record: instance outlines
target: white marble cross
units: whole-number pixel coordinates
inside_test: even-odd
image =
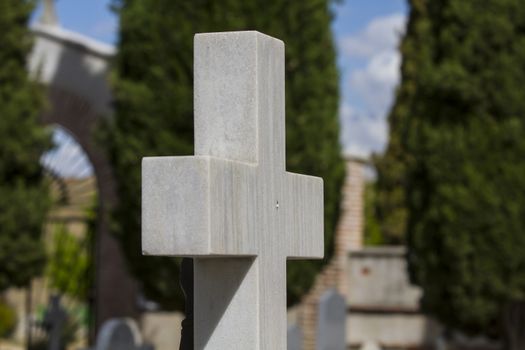
[[[195,36],[194,63],[195,156],[143,158],[142,167],[142,245],[144,255],[194,256],[194,327],[195,349],[286,350],[286,258],[323,258],[323,183],[321,178],[288,173],[285,168],[285,126],[284,45],[282,41],[254,31],[199,34]]]

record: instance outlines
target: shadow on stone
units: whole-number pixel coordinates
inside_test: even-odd
[[[228,308],[230,312],[234,311],[229,306],[246,276],[254,264],[256,258],[236,258],[204,259],[200,259],[194,259],[195,276],[200,276],[195,282],[195,300],[201,301],[194,308],[201,308],[202,312],[195,312],[195,325],[203,325],[199,329],[195,328],[195,349],[202,349],[206,347],[211,337]],[[255,293],[251,295],[251,304],[245,305],[247,314],[253,312],[257,302],[257,296]],[[231,329],[230,335],[234,344],[236,329]],[[254,338],[254,344],[258,341]],[[198,318],[200,315],[203,319]]]

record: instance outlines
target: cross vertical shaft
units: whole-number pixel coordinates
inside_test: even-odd
[[[277,212],[278,193],[282,192],[280,181],[276,181],[284,170],[284,43],[256,32],[198,34],[195,39],[195,153],[257,165],[256,171],[260,184],[250,196],[257,199],[256,205]],[[205,258],[195,260],[195,275],[207,276],[195,280],[196,299],[214,299],[195,306],[195,323],[204,327],[195,326],[196,349],[203,347],[206,343],[214,349],[221,346],[214,341],[231,334],[233,329],[242,339],[237,340],[235,347],[240,349],[259,348],[285,349],[286,316],[282,311],[286,306],[285,293],[273,293],[269,288],[281,291],[286,288],[286,259],[284,254],[261,254],[262,247],[273,244],[277,247],[284,247],[277,240],[284,238],[277,235],[276,221],[271,219],[271,225],[255,216],[254,238],[256,257],[220,259],[221,268],[232,274],[226,280],[217,270],[218,263]],[[209,326],[206,321],[209,317],[210,304],[217,300],[228,300],[228,305],[222,305],[220,327],[215,329],[214,337],[209,337]],[[282,333],[277,335],[267,331],[269,324]],[[207,293],[221,289],[221,299]]]
[[[285,143],[284,44],[278,40],[257,32],[199,33],[195,38],[195,157],[163,157],[143,158],[143,254],[194,257],[194,333],[196,349],[243,349],[273,350],[286,348],[286,258],[321,258],[323,254],[323,188],[321,179],[303,175],[292,174],[285,171]]]

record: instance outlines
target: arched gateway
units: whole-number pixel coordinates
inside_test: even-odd
[[[116,200],[115,185],[111,168],[100,146],[96,144],[93,133],[98,122],[112,114],[111,95],[107,80],[110,62],[116,52],[113,47],[64,29],[57,24],[51,1],[45,1],[43,15],[39,22],[32,26],[34,37],[34,46],[29,59],[29,72],[47,87],[48,105],[41,117],[44,123],[62,126],[71,133],[86,153],[93,167],[99,198],[97,234],[95,248],[96,255],[95,262],[96,277],[94,294],[96,329],[108,318],[116,317],[131,316],[136,315],[136,284],[127,271],[122,253],[117,241],[110,235],[108,227],[108,212]]]

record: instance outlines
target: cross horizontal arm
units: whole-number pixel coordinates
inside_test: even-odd
[[[248,256],[256,254],[255,233],[255,197],[252,192],[255,187],[255,167],[249,164],[204,156],[190,157],[152,157],[144,158],[142,164],[143,181],[142,186],[142,245],[144,254],[174,256],[217,256],[240,255]]]
[[[287,253],[288,258],[323,258],[324,250],[324,237],[323,182],[322,178],[286,172],[285,180],[284,193],[285,202],[283,207],[284,213],[284,231],[288,241],[286,245],[289,249]]]

